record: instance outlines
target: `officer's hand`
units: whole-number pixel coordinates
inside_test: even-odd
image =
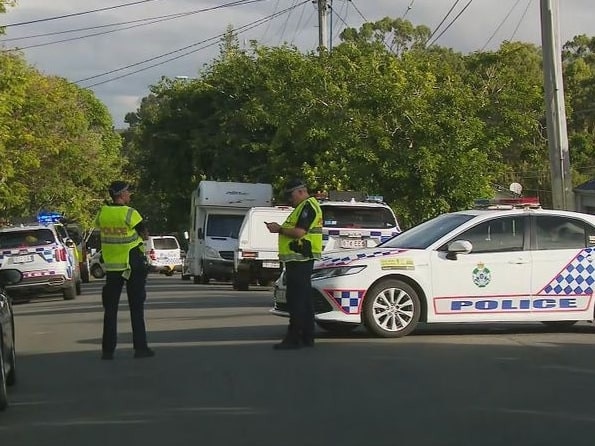
[[[266,225],[268,229],[271,233],[279,233],[281,227],[278,223],[274,222],[265,222]]]

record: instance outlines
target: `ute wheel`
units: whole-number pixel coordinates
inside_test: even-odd
[[[164,274],[169,277],[173,276],[174,272],[173,270],[169,270],[164,273]]]
[[[354,329],[358,327],[358,324],[350,324],[338,322],[330,321],[318,321],[317,319],[316,323],[319,327],[326,331],[339,335],[345,335],[351,333]]]
[[[567,328],[572,326],[576,324],[578,321],[568,320],[564,320],[562,321],[541,321],[543,322],[541,323],[550,328],[558,329]]]
[[[77,293],[76,292],[76,285],[73,281],[69,287],[63,290],[63,296],[64,300],[71,300],[75,299]]]
[[[5,365],[4,362],[2,342],[0,342],[0,411],[5,410],[8,406],[8,399],[6,383]]]
[[[363,320],[366,327],[369,331],[378,336],[395,338],[405,336],[414,330],[419,320],[421,312],[421,306],[419,298],[415,290],[405,282],[394,279],[382,280],[367,291],[363,306]]]

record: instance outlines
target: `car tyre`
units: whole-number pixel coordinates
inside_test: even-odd
[[[63,296],[64,300],[71,300],[75,299],[77,293],[76,290],[76,283],[72,282],[69,287],[63,290]]]
[[[421,315],[421,304],[416,291],[409,285],[401,280],[393,279],[388,279],[381,281],[369,289],[366,293],[363,306],[363,320],[366,327],[370,332],[380,337],[391,338],[396,338],[405,336],[412,332],[416,327]]]
[[[320,328],[330,333],[338,335],[346,335],[350,333],[358,327],[358,324],[352,324],[330,321],[318,321],[317,319],[316,323]]]
[[[8,406],[8,402],[7,387],[5,369],[4,356],[2,344],[0,341],[0,411],[5,410]]]

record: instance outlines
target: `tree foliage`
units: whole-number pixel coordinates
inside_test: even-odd
[[[2,169],[0,175],[0,209],[4,215],[15,217],[29,217],[44,209],[55,210],[88,225],[104,194],[108,183],[121,172],[120,137],[114,132],[111,118],[106,108],[90,91],[82,89],[62,78],[44,75],[28,65],[19,54],[2,53],[0,57],[0,156],[2,160]]]

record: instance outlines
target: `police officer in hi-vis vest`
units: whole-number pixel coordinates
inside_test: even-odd
[[[108,360],[113,359],[117,340],[117,313],[122,289],[125,282],[130,312],[133,335],[134,358],[142,358],[154,356],[154,351],[149,348],[147,344],[144,316],[144,303],[146,299],[145,284],[148,270],[143,241],[149,236],[141,215],[134,208],[127,206],[130,201],[131,193],[129,185],[122,181],[114,181],[108,189],[113,202],[103,206],[97,216],[95,222],[100,231],[102,257],[106,274],[106,282],[102,291],[102,301],[104,309],[104,317],[101,359]]]
[[[274,345],[274,349],[295,349],[314,346],[314,311],[311,296],[311,276],[315,259],[320,259],[322,248],[322,212],[318,202],[315,198],[309,196],[307,188],[303,181],[293,179],[286,184],[285,194],[294,209],[282,226],[277,223],[267,223],[267,227],[271,233],[278,233],[279,258],[284,264],[287,289],[286,296],[290,317],[288,330],[284,339],[279,343]]]

